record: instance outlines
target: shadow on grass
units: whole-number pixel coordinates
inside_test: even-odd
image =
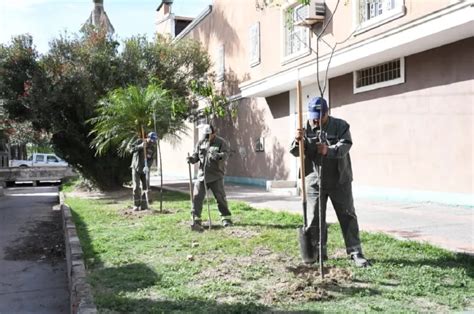
[[[337,295],[341,296],[342,295],[348,297],[357,296],[361,297],[381,295],[382,293],[380,290],[372,288],[367,287],[367,284],[360,286],[354,286],[354,282],[346,286],[341,285],[332,283],[326,283],[321,286],[333,295]]]
[[[294,229],[296,230],[303,226],[302,225],[301,223],[289,223],[285,224],[259,223],[260,222],[250,223],[240,222],[235,224],[237,226],[248,227],[246,226],[257,227],[262,227],[278,229]]]
[[[91,273],[90,277],[96,289],[99,285],[100,291],[104,288],[111,292],[111,290],[118,291],[134,291],[152,286],[159,285],[162,279],[162,276],[157,274],[147,266],[141,263],[137,263],[133,264],[129,264],[117,267],[113,267],[98,269]]]
[[[221,303],[209,300],[195,298],[171,300],[163,300],[164,297],[156,297],[158,300],[151,298],[143,299],[138,299],[124,296],[133,293],[139,293],[146,290],[151,287],[158,287],[162,289],[168,289],[172,291],[173,287],[163,280],[163,276],[157,274],[145,264],[141,263],[136,263],[117,267],[105,268],[94,271],[90,276],[94,288],[96,292],[96,303],[101,311],[108,311],[124,313],[167,313],[171,311],[180,311],[196,313],[259,313],[263,311],[270,310],[266,307],[252,303],[237,303],[233,304]]]
[[[385,264],[390,264],[410,266],[419,267],[423,266],[427,266],[445,269],[450,269],[454,268],[461,269],[465,269],[466,273],[470,278],[474,278],[474,257],[468,254],[458,253],[454,253],[453,256],[445,256],[437,258],[412,259],[414,260],[399,258],[392,258],[380,260],[377,260],[378,263]]]
[[[257,313],[270,312],[270,308],[265,306],[252,303],[234,303],[236,304],[220,303],[214,301],[192,298],[177,300],[161,300],[139,299],[133,299],[117,295],[109,295],[107,299],[107,304],[98,304],[99,308],[102,310],[121,313],[170,313],[172,312],[183,313]]]

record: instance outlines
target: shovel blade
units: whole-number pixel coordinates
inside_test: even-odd
[[[311,231],[314,228],[309,228],[300,227],[298,230],[298,236],[300,251],[301,256],[304,263],[309,264],[313,264],[318,262],[319,257],[318,253],[316,249],[317,249],[313,242]]]

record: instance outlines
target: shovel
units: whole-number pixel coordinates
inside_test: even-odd
[[[318,255],[315,249],[312,239],[313,235],[311,230],[314,228],[308,228],[307,205],[306,193],[305,178],[304,143],[303,137],[299,142],[300,175],[301,181],[302,206],[303,212],[303,226],[298,228],[298,236],[300,252],[303,262],[307,264],[311,264],[315,263],[318,259]],[[301,83],[298,79],[297,84],[297,94],[298,116],[298,128],[303,130],[303,117],[301,95]]]

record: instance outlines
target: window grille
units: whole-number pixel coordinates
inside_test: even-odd
[[[404,83],[404,70],[405,65],[404,62],[404,58],[400,58],[384,63],[380,64],[370,67],[359,70],[354,73],[354,92],[356,93],[393,85],[397,84]]]
[[[378,17],[388,13],[390,11],[401,5],[401,0],[359,0],[359,6],[360,22],[364,22]]]

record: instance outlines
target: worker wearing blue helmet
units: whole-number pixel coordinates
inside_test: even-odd
[[[321,200],[322,214],[322,258],[327,260],[327,242],[326,209],[327,200],[330,198],[337,215],[343,235],[348,256],[357,267],[366,267],[371,265],[363,255],[359,233],[359,226],[353,202],[352,187],[353,176],[349,151],[352,145],[352,141],[349,124],[345,121],[328,115],[328,106],[326,100],[321,97],[315,97],[309,101],[308,106],[306,128],[298,129],[290,148],[290,154],[299,157],[299,142],[302,138],[304,142],[305,168],[306,186],[308,206],[311,211],[309,219],[310,225],[308,230],[311,236],[313,248],[319,254],[319,204]],[[318,187],[321,182],[321,195]]]
[[[156,156],[156,145],[158,138],[157,134],[154,132],[149,132],[145,141],[143,139],[139,139],[131,146],[130,151],[133,154],[131,166],[132,172],[132,178],[133,198],[134,204],[133,209],[135,211],[148,209],[148,194],[147,194],[149,186],[149,170]]]

